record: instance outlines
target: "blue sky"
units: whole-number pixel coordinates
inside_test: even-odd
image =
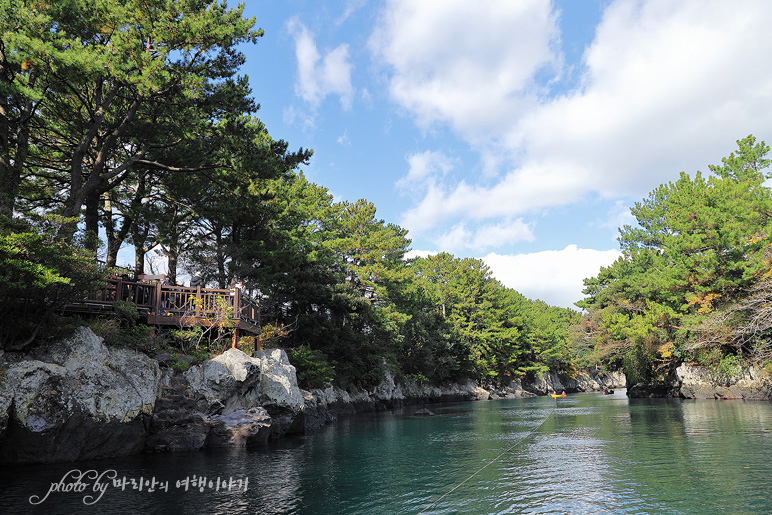
[[[287,140],[292,148],[312,148],[315,154],[304,171],[310,180],[328,188],[338,200],[368,199],[378,207],[378,217],[408,229],[414,255],[446,251],[458,256],[482,258],[500,281],[529,297],[567,308],[581,298],[582,281],[618,258],[617,227],[630,221],[629,208],[661,183],[676,180],[680,171],[702,171],[736,148],[735,141],[750,134],[769,142],[772,125],[772,36],[767,24],[772,17],[772,1],[657,0],[653,1],[441,0],[348,1],[250,0],[245,10],[266,33],[258,44],[242,47],[248,59],[243,69],[262,108],[258,113],[274,138]]]

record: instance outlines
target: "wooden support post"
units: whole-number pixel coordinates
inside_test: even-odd
[[[237,285],[233,291],[234,296],[232,306],[233,304],[233,318],[238,322],[240,319],[240,302],[241,290]]]
[[[236,324],[233,330],[232,343],[232,348],[236,348],[238,342],[239,336],[240,312],[240,300],[241,290],[237,285],[234,289],[232,293],[234,297],[232,302],[233,308],[233,318]]]
[[[150,311],[155,313],[157,315],[163,315],[166,313],[162,313],[162,293],[161,295],[162,286],[160,282],[155,282],[155,294],[153,295],[154,299],[154,305],[152,306]]]

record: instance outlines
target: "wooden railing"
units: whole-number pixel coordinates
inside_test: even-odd
[[[245,294],[242,289],[214,289],[206,288],[162,285],[158,282],[129,281],[119,278],[107,280],[105,287],[89,294],[85,299],[68,305],[66,309],[71,311],[90,312],[112,311],[116,301],[126,301],[135,305],[140,312],[147,317],[147,322],[152,325],[171,325],[186,326],[220,324],[229,321],[236,322],[236,327],[254,333],[260,328],[260,312],[258,302]]]

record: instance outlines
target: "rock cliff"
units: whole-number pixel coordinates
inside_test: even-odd
[[[297,385],[294,368],[282,350],[260,352],[251,357],[236,349],[231,349],[180,376],[161,370],[158,362],[134,350],[107,347],[90,329],[79,328],[71,338],[39,349],[27,356],[0,352],[0,462],[36,463],[86,460],[125,455],[143,451],[192,450],[208,447],[255,445],[288,432],[303,430],[301,416],[306,401]]]
[[[695,399],[733,399],[756,400],[772,400],[772,379],[761,370],[755,367],[744,369],[739,375],[730,377],[718,375],[709,371],[702,367],[686,364],[682,364],[675,370],[679,383],[679,392],[681,397]]]
[[[429,403],[463,401],[489,399],[490,393],[471,382],[441,386],[426,386],[413,382],[398,383],[387,369],[380,384],[369,390],[362,390],[354,388],[347,390],[331,386],[324,389],[314,389],[308,392],[304,392],[305,406],[302,414],[303,426],[306,431],[315,430],[340,415],[362,412],[390,410],[408,405]]]
[[[40,349],[33,354],[17,360],[5,353],[0,359],[0,462],[48,462],[82,460],[129,454],[142,450],[149,419],[162,385],[162,374],[157,362],[140,353],[118,348],[108,348],[89,329],[79,328],[70,340]]]
[[[131,454],[136,452],[187,451],[211,447],[259,445],[282,435],[316,430],[340,415],[366,411],[390,410],[413,404],[529,396],[557,391],[585,391],[624,386],[624,376],[580,374],[573,378],[547,373],[528,385],[517,381],[502,389],[483,388],[471,382],[432,387],[409,381],[398,382],[388,371],[380,384],[368,390],[334,388],[305,391],[298,388],[295,370],[282,349],[257,352],[250,356],[234,348],[181,374],[173,372],[167,360],[158,361],[133,350],[107,347],[90,329],[79,328],[71,338],[43,347],[28,355],[0,352],[0,462],[34,463],[85,460]]]

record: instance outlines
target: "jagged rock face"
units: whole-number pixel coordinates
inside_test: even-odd
[[[211,415],[216,414],[227,415],[236,411],[261,406],[266,407],[270,413],[295,415],[301,411],[305,401],[297,384],[295,367],[290,364],[286,354],[283,350],[259,351],[252,357],[237,349],[230,349],[222,354],[186,372],[185,377],[199,400],[199,408],[205,413]]]
[[[210,447],[245,447],[264,444],[271,435],[275,425],[271,417],[263,407],[236,410],[224,415],[206,415],[200,412],[192,389],[184,376],[171,376],[168,386],[163,387],[161,396],[157,400],[149,428],[149,434],[145,443],[145,450],[153,452],[174,451],[192,451]]]
[[[107,348],[99,337],[87,328],[79,328],[72,338],[40,350],[18,362],[0,364],[4,378],[0,383],[0,462],[48,462],[81,460],[123,455],[138,451],[143,446],[146,420],[150,415],[161,387],[162,374],[157,362],[140,353],[125,349]]]
[[[186,381],[179,376],[171,376],[169,380],[169,385],[163,387],[160,397],[156,401],[149,427],[149,433],[145,442],[145,450],[154,452],[173,451],[191,451],[198,450],[204,447],[212,427],[201,413],[197,413],[197,402],[190,396],[191,392]]]
[[[750,368],[743,370],[741,374],[735,377],[718,376],[704,368],[687,364],[682,364],[676,370],[677,377],[680,382],[680,396],[685,398],[702,399],[734,399],[757,400],[772,400],[772,379],[757,368]]]
[[[368,391],[355,388],[347,390],[331,386],[324,389],[314,389],[309,392],[305,392],[304,427],[306,431],[312,431],[332,420],[338,415],[343,415],[366,411],[380,411],[397,408],[413,403],[423,403],[464,401],[489,398],[489,393],[471,382],[447,385],[443,387],[433,386],[423,386],[417,383],[408,381],[402,384],[396,383],[391,373],[386,369],[384,378],[378,385]]]
[[[253,359],[259,359],[262,364],[261,369],[262,373],[259,387],[257,391],[259,404],[267,408],[270,413],[272,408],[283,409],[291,413],[298,413],[304,405],[304,398],[297,384],[296,369],[290,363],[285,351],[281,349],[274,349],[265,351],[256,351]]]
[[[553,372],[538,375],[532,382],[521,385],[523,390],[539,395],[545,395],[553,392],[570,391],[568,392],[587,391],[602,391],[608,388],[622,388],[626,387],[626,380],[624,375],[620,372],[614,372],[606,374],[595,373],[591,373],[587,371],[580,371],[575,376],[570,377]]]
[[[580,371],[572,381],[568,382],[566,386],[571,389],[575,389],[579,391],[602,391],[608,389],[621,388],[625,388],[627,385],[625,374],[620,371],[607,373],[600,373],[585,371]]]
[[[214,424],[206,442],[208,447],[247,447],[265,444],[271,435],[272,418],[264,408],[251,408],[247,410],[240,410],[227,415],[214,415],[209,421]]]

